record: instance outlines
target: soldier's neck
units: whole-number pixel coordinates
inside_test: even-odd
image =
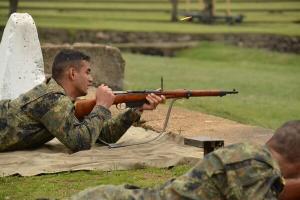
[[[284,157],[279,153],[274,150],[275,149],[269,148],[270,152],[271,150],[272,155],[278,163],[282,174],[284,178],[288,179],[299,178],[300,176],[300,163],[294,163],[290,161]]]
[[[72,84],[69,84],[65,82],[61,81],[62,82],[58,83],[64,90],[67,96],[70,97],[72,101],[75,101],[78,96],[77,93],[76,89],[74,88]]]

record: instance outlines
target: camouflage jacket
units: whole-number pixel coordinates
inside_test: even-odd
[[[284,182],[278,165],[267,148],[250,144],[236,144],[216,151],[209,154],[187,173],[179,177],[168,182],[159,188],[153,189],[140,189],[134,186],[115,186],[109,185],[88,189],[74,196],[72,199],[76,200],[87,199],[93,200],[93,199],[126,200],[180,200],[178,199],[190,200],[273,200],[277,199],[284,186]]]
[[[80,121],[74,116],[74,105],[71,99],[65,93],[64,89],[53,79],[49,79],[41,84],[24,94],[13,100],[4,100],[0,101],[0,151],[13,150],[37,147],[47,142],[55,137],[71,150],[76,151],[89,149],[99,138],[109,143],[116,142],[135,121],[139,120],[141,114],[131,109],[111,120],[111,114],[109,110],[101,106],[95,106],[90,114]]]

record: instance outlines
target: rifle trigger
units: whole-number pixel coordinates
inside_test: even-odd
[[[192,92],[188,90],[186,94],[186,97],[187,99],[191,97],[192,96]]]
[[[126,108],[126,104],[124,103],[118,103],[120,104],[116,104],[116,108],[119,110],[124,110]]]

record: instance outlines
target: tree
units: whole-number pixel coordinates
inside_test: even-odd
[[[20,0],[9,0],[9,17],[12,13],[17,12],[18,5],[18,1]]]
[[[202,1],[204,2],[204,8],[202,14],[203,12],[203,20],[208,23],[209,23],[213,22],[214,18],[213,18],[215,15],[215,4],[214,0],[206,0]]]
[[[178,7],[178,0],[170,0],[172,5],[171,17],[171,21],[174,22],[178,21],[177,15]]]

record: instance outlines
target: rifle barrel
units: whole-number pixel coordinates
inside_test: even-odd
[[[143,98],[147,95],[151,93],[153,93],[159,96],[164,95],[167,99],[174,98],[183,98],[207,96],[220,96],[220,97],[224,96],[228,94],[236,94],[239,92],[234,89],[232,91],[212,90],[178,90],[162,91],[152,90],[136,91],[132,91],[118,92],[120,91],[113,92],[115,93],[117,99],[119,95],[120,97],[118,98],[124,99],[120,96],[126,96],[131,95],[130,99],[138,99]]]
[[[113,104],[117,105],[122,103],[126,103],[139,102],[143,103],[147,102],[146,97],[149,94],[153,93],[160,96],[161,95],[165,95],[166,99],[177,98],[201,97],[210,96],[220,96],[220,97],[224,96],[228,94],[236,94],[239,92],[234,89],[232,91],[212,90],[185,90],[181,89],[183,90],[179,90],[161,91],[155,90],[133,91],[113,91],[116,96]],[[76,102],[75,107],[75,116],[79,118],[81,118],[90,113],[94,107],[96,103],[96,99],[88,99],[86,100],[80,100]]]

